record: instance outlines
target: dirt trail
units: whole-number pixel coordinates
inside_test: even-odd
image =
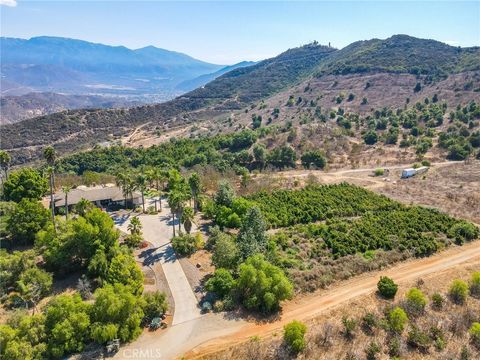
[[[243,326],[235,333],[208,341],[194,348],[186,354],[185,358],[196,358],[217,352],[232,345],[246,341],[253,336],[265,337],[280,329],[287,323],[295,319],[303,321],[313,319],[330,308],[341,305],[355,298],[374,292],[380,275],[387,275],[399,283],[422,277],[433,276],[437,273],[462,263],[471,261],[480,262],[480,240],[460,247],[456,247],[430,257],[408,261],[386,270],[364,274],[341,283],[327,290],[322,290],[310,295],[304,296],[283,304],[283,310],[280,320],[273,322],[261,324],[255,323],[249,323]]]

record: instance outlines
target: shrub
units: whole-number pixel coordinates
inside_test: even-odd
[[[431,344],[431,339],[428,334],[423,331],[416,326],[412,326],[412,329],[410,330],[408,334],[407,341],[410,346],[414,347],[423,352],[427,352]]]
[[[369,343],[369,344],[365,350],[367,360],[372,360],[376,359],[378,353],[379,354],[381,352],[381,348],[379,344],[373,341]]]
[[[234,286],[235,282],[230,272],[225,269],[220,268],[215,271],[213,276],[206,282],[206,288],[207,290],[215,293],[222,298],[229,294]]]
[[[136,233],[132,233],[132,234],[127,235],[124,240],[125,244],[130,248],[137,248],[143,240],[142,236],[140,234]]]
[[[480,297],[480,272],[474,272],[471,277],[470,284],[470,294],[475,297]]]
[[[422,160],[421,162],[422,166],[427,166],[428,168],[431,164],[430,161],[426,160]]]
[[[448,233],[449,237],[455,238],[456,242],[460,244],[464,243],[464,242],[473,240],[479,236],[479,229],[474,225],[470,223],[465,222],[464,220],[453,225],[450,229]]]
[[[183,234],[178,236],[177,236],[172,239],[172,245],[176,253],[182,256],[188,256],[192,254],[197,250],[196,241],[195,237],[193,235],[189,234]]]
[[[378,291],[381,296],[387,299],[393,299],[395,296],[398,290],[398,285],[394,283],[394,282],[391,278],[382,276],[377,284]]]
[[[298,321],[295,320],[284,326],[284,340],[293,352],[297,353],[301,351],[305,348],[305,334],[307,329],[306,325]]]
[[[404,310],[398,307],[396,307],[388,313],[387,318],[387,323],[388,329],[392,332],[399,334],[401,334],[403,331],[407,322],[408,322],[408,318],[407,315]]]
[[[355,334],[354,333],[357,326],[357,321],[354,319],[344,316],[342,319],[342,322],[344,329],[343,333],[344,335],[347,339],[351,339],[353,338]]]
[[[436,310],[440,310],[443,308],[444,300],[443,296],[442,295],[438,293],[434,293],[432,296],[432,307]]]
[[[480,347],[480,323],[478,322],[474,322],[471,327],[470,326],[469,332],[472,342],[475,346]]]
[[[398,336],[392,336],[388,341],[388,351],[389,355],[393,358],[397,358],[400,357],[401,353],[401,347],[402,343],[401,342],[401,338]]]
[[[380,168],[376,168],[378,169],[375,169],[374,174],[376,176],[383,176],[384,174],[384,169]]]
[[[424,310],[427,303],[427,299],[423,292],[417,288],[412,288],[407,292],[406,297],[406,303],[407,311],[408,311],[413,314],[419,314],[423,313]]]
[[[156,317],[160,317],[165,314],[168,309],[168,304],[166,300],[166,294],[157,290],[158,291],[152,292],[147,292],[143,294],[144,304],[143,308],[145,320],[149,321]]]
[[[449,291],[449,295],[452,301],[457,304],[462,304],[466,301],[469,289],[468,290],[468,285],[463,281],[458,279],[453,281],[450,287]]]
[[[363,318],[362,319],[362,327],[367,334],[373,334],[373,333],[375,329],[378,325],[378,320],[377,316],[373,313],[368,312],[370,313],[365,314]]]

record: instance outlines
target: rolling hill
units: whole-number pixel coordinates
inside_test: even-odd
[[[2,148],[11,151],[17,163],[32,161],[39,156],[41,148],[47,144],[53,144],[60,153],[71,152],[106,141],[118,140],[139,126],[151,133],[163,133],[207,120],[212,121],[231,116],[233,112],[255,107],[260,100],[265,100],[272,107],[285,104],[289,93],[307,92],[313,101],[321,99],[324,107],[339,107],[330,96],[348,93],[350,88],[365,89],[368,76],[386,74],[375,85],[376,101],[384,107],[404,103],[407,96],[420,98],[423,91],[432,92],[434,88],[451,87],[463,90],[448,97],[457,103],[478,95],[475,91],[480,67],[480,48],[457,48],[431,40],[418,39],[400,34],[385,40],[376,39],[354,43],[341,50],[319,45],[315,43],[288,50],[274,58],[268,59],[251,66],[235,69],[222,75],[204,86],[165,103],[120,110],[85,110],[69,111],[31,119],[2,127]],[[360,106],[361,95],[357,93],[357,99],[342,104],[348,111],[349,105]],[[470,76],[453,78],[454,74],[474,73]],[[421,83],[421,91],[414,92],[415,82]],[[370,111],[371,106],[363,106],[362,111]],[[398,97],[397,89],[401,89],[402,97]],[[473,84],[457,83],[467,80]],[[336,88],[336,84],[342,84],[342,88]]]

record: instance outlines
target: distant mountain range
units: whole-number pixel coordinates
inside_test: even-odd
[[[194,86],[200,86],[204,84],[198,77],[205,76],[205,83],[215,78],[215,74],[226,66],[213,64],[195,59],[187,55],[150,46],[135,50],[129,49],[123,46],[110,46],[67,38],[40,36],[28,40],[22,39],[1,37],[1,69],[2,95],[21,95],[31,92],[51,92],[71,94],[132,95],[156,95],[155,101],[169,99],[193,88],[188,85],[188,81],[194,81]]]
[[[240,67],[225,73],[207,84],[162,104],[135,107],[130,109],[81,110],[71,111],[25,120],[20,123],[2,126],[2,149],[11,150],[16,163],[28,162],[40,156],[42,147],[52,143],[61,154],[88,147],[107,140],[119,139],[140,125],[144,125],[143,131],[157,132],[201,121],[230,116],[235,111],[244,111],[257,106],[257,102],[279,94],[296,93],[296,85],[308,90],[308,83],[325,79],[331,89],[342,77],[354,75],[362,87],[367,81],[361,78],[380,73],[389,73],[392,82],[384,82],[382,86],[387,90],[396,85],[393,78],[408,75],[425,86],[434,87],[436,82],[462,72],[473,72],[473,77],[477,79],[480,69],[480,47],[465,48],[453,47],[437,41],[420,39],[404,35],[396,35],[384,40],[376,39],[356,42],[340,50],[315,43],[288,50],[277,56],[246,67]],[[394,93],[390,98],[382,99],[382,106],[390,106],[396,98]],[[339,93],[350,91],[348,87],[334,90]],[[376,94],[388,93],[376,87]],[[319,91],[318,98],[324,97],[323,93]],[[412,86],[408,90],[414,95]],[[462,83],[454,86],[462,88]],[[286,101],[281,97],[280,104]]]

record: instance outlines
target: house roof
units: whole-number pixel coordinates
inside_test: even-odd
[[[97,201],[104,200],[119,201],[124,200],[124,194],[120,188],[112,184],[109,184],[91,187],[80,186],[68,192],[68,204],[71,205],[77,204],[81,199],[85,199],[92,202]],[[65,192],[59,192],[55,194],[55,207],[64,206],[65,202]],[[133,198],[138,198],[142,195],[139,192],[135,191],[133,193]]]

